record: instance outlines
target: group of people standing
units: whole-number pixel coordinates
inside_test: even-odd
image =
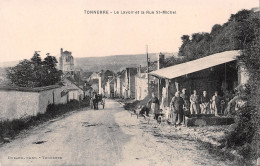
[[[221,99],[216,90],[215,94],[210,98],[205,90],[200,97],[199,95],[198,95],[196,90],[194,90],[192,95],[189,98],[187,94],[186,95],[186,90],[185,88],[181,90],[183,92],[177,91],[174,96],[171,100],[170,103],[170,107],[168,107],[170,109],[168,112],[169,116],[167,116],[172,122],[172,123],[177,125],[181,125],[183,124],[185,119],[184,116],[186,114],[215,114],[215,116],[218,116],[221,111]],[[150,101],[148,102],[151,102],[151,111],[154,115],[154,118],[157,120],[160,115],[162,115],[163,108],[167,109],[168,108],[167,107],[163,107],[162,106],[160,110],[160,104],[159,99],[154,95],[156,94],[152,93],[152,97]],[[163,99],[161,105],[163,105],[164,101]]]
[[[220,95],[219,97],[217,90],[214,94],[211,99],[208,95],[207,92],[208,91],[203,91],[202,95],[200,98],[196,90],[194,90],[192,95],[190,97],[190,113],[193,114],[215,114],[215,116],[218,116],[219,113],[221,113],[221,100],[222,102]]]

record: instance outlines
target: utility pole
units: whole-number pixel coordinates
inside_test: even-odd
[[[148,49],[148,45],[146,45],[147,61],[147,82],[148,80],[147,85],[147,90],[149,96],[149,62]]]

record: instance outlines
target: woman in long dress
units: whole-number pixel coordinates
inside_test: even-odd
[[[90,100],[90,108],[93,109],[93,97],[91,97]]]
[[[159,116],[160,112],[159,107],[159,99],[154,95],[156,94],[152,93],[151,106],[151,110],[154,115],[154,118],[157,120]]]
[[[180,93],[181,92],[177,91],[171,101],[170,104],[172,111],[172,119],[173,117],[172,122],[175,126],[176,124],[181,125],[183,121],[183,111],[184,101],[182,97],[180,97]]]

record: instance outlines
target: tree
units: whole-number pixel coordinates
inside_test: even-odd
[[[179,49],[178,55],[181,56],[185,56],[184,50],[186,45],[190,42],[190,36],[188,35],[184,35],[180,38],[182,39],[182,44],[180,48]]]
[[[182,39],[182,43],[185,44],[189,42],[190,41],[189,37],[191,36],[187,35],[184,35],[180,38]]]
[[[62,72],[57,70],[56,67],[57,61],[55,57],[51,56],[48,54],[46,58],[42,61],[40,56],[36,51],[31,59],[32,60],[24,60],[14,67],[12,67],[8,68],[8,72],[7,75],[8,77],[14,85],[22,87],[38,87],[51,85],[55,84],[59,82],[62,74]]]
[[[229,22],[230,22],[234,21],[239,22],[243,21],[247,19],[252,15],[252,11],[248,10],[244,10],[246,9],[242,10],[236,13],[237,14],[232,14],[229,20]]]
[[[196,33],[192,34],[192,40],[193,42],[197,42],[197,43],[201,41],[203,38],[204,37],[202,33]]]
[[[260,42],[260,18],[250,17],[240,22],[247,22],[251,24],[247,26],[249,35],[251,39],[246,41],[242,43],[243,45],[242,55],[237,58],[247,69],[249,76],[249,80],[244,89],[240,89],[241,99],[248,103],[243,107],[238,110],[236,116],[236,122],[234,125],[233,130],[230,131],[226,138],[226,146],[236,148],[239,154],[243,156],[247,160],[256,160],[259,156],[258,152],[259,147],[259,143],[260,111],[259,112],[260,105],[259,101],[260,95]],[[242,32],[241,36],[245,38],[247,34]]]
[[[42,63],[42,69],[40,71],[42,78],[42,86],[45,86],[52,85],[60,81],[62,73],[56,68],[58,62],[54,56],[50,56],[50,54],[49,53],[45,54],[47,55]]]
[[[58,62],[57,61],[55,57],[54,56],[50,56],[50,54],[49,53],[45,54],[47,55],[44,59],[43,64],[44,66],[48,66],[50,68],[55,68],[56,67]]]
[[[225,51],[236,50],[243,50],[245,45],[250,42],[254,41],[255,37],[260,32],[256,30],[260,25],[259,18],[255,17],[252,11],[248,10],[241,10],[235,14],[231,15],[229,21],[225,23],[221,26],[222,25],[217,24],[212,27],[211,33],[193,33],[191,36],[191,41],[189,35],[184,35],[181,37],[182,41],[182,44],[177,55],[185,57],[186,61],[197,59],[212,54]]]
[[[11,81],[12,84],[18,85],[22,87],[31,86],[33,86],[32,79],[32,75],[33,67],[31,61],[24,59],[26,60],[21,61],[19,64],[14,67],[10,67],[7,71],[7,76]]]
[[[215,35],[219,33],[221,31],[222,27],[220,24],[216,24],[212,27],[211,34],[211,35]]]
[[[39,66],[40,64],[41,66],[42,61],[40,56],[41,55],[37,53],[40,51],[35,51],[35,52],[32,58],[31,57],[31,62],[34,64]]]

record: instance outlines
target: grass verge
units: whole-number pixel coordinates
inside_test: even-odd
[[[3,142],[8,142],[21,132],[23,130],[29,129],[30,127],[39,125],[40,124],[47,121],[58,117],[69,112],[73,111],[89,106],[89,98],[85,98],[80,102],[76,100],[73,100],[66,104],[57,104],[59,105],[50,104],[47,108],[46,112],[42,114],[38,114],[37,116],[32,116],[21,119],[9,120],[4,121],[0,122],[0,143]]]

